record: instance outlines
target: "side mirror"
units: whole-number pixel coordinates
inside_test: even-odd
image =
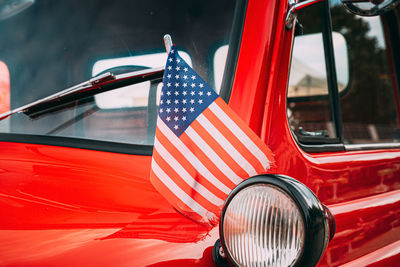
[[[351,12],[361,16],[375,16],[380,15],[394,8],[400,1],[400,0],[341,0],[342,4]],[[298,3],[294,0],[289,0],[289,8],[285,21],[285,26],[287,30],[292,29],[293,23],[297,15],[298,11],[307,7],[318,3],[324,1],[329,1],[327,0],[306,0]]]
[[[4,1],[0,1],[0,20],[4,20],[14,16],[18,14],[26,9],[36,2],[33,0],[2,0]]]
[[[375,16],[380,15],[394,8],[400,1],[400,0],[341,0],[344,6],[345,7],[351,12],[361,16]]]

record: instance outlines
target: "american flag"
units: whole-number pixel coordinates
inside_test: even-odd
[[[223,203],[232,189],[244,179],[259,174],[264,173],[269,169],[272,159],[272,154],[268,147],[259,138],[228,106],[178,54],[176,49],[173,45],[168,56],[162,86],[150,177],[154,186],[177,210],[196,221],[212,225],[217,224]]]

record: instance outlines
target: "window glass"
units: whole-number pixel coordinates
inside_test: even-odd
[[[288,95],[289,98],[298,97],[323,96],[328,94],[327,80],[322,33],[316,33],[296,37],[294,46],[293,47],[293,56],[291,66],[289,82]],[[347,45],[344,36],[340,33],[336,32],[332,32],[332,36],[334,49],[334,56],[338,59],[336,72],[338,77],[338,87],[339,91],[343,90],[347,87],[349,76],[349,71],[347,49]]]
[[[126,108],[144,106],[148,106],[148,99],[151,82],[150,81],[128,86],[111,91],[95,95],[95,101],[98,107],[102,109],[107,109]],[[95,63],[92,69],[92,76],[96,76],[109,70],[122,69],[126,71],[132,71],[150,68],[156,68],[164,65],[167,59],[167,52],[160,53],[141,55],[128,57],[107,59],[100,60]],[[192,68],[192,61],[189,55],[185,52],[179,50],[179,54]],[[158,85],[159,92],[161,89],[161,82]]]
[[[213,61],[214,73],[215,89],[218,94],[220,92],[223,76],[224,71],[228,52],[228,45],[223,45],[216,50]]]
[[[294,42],[289,82],[288,95],[289,98],[298,97],[320,96],[328,95],[327,78],[325,64],[325,60],[322,33],[315,33],[296,37]]]
[[[304,26],[304,35],[295,37],[293,51],[288,90],[288,115],[290,126],[300,141],[318,143],[331,143],[328,137],[336,137],[335,132],[340,133],[340,141],[346,144],[363,144],[399,142],[398,122],[396,106],[396,88],[394,73],[389,59],[391,55],[386,42],[385,31],[380,17],[361,17],[349,12],[337,1],[330,1],[330,13],[332,21],[331,44],[323,39],[324,34],[320,28],[323,21],[316,21],[315,18],[325,20],[329,18],[329,10],[315,7],[305,9],[303,13],[299,15],[299,22]],[[332,119],[332,113],[336,111],[331,106],[329,99],[332,90],[338,90],[338,105],[337,113],[340,117],[336,129]],[[334,71],[327,75],[327,57],[332,45],[335,65]],[[319,137],[326,137],[325,141]],[[332,88],[328,88],[329,83]]]
[[[326,71],[324,44],[323,42],[321,12],[323,12],[323,7],[320,3],[306,9],[298,15],[298,21],[303,27],[303,35],[296,36],[294,40],[290,73],[288,86],[287,109],[287,113],[290,126],[293,131],[301,142],[322,142],[324,139],[337,137],[331,114],[331,108],[328,94],[327,69]]]
[[[346,40],[342,33],[333,31],[332,34],[333,47],[335,62],[335,66],[337,78],[337,86],[340,93],[348,87],[349,81],[349,67],[348,46]]]
[[[161,67],[165,64],[164,34],[169,33],[178,49],[184,50],[181,55],[187,60],[206,82],[213,85],[216,80],[218,88],[223,75],[226,54],[215,55],[216,48],[229,42],[234,13],[235,1],[225,0],[218,1],[204,0],[187,1],[181,0],[170,1],[154,0],[143,1],[137,0],[116,0],[107,4],[99,0],[72,0],[64,1],[38,0],[34,1],[20,0],[18,5],[10,5],[8,1],[0,1],[0,59],[8,66],[10,81],[10,108],[17,108],[87,80],[97,74],[111,69],[118,72],[141,70],[148,68]],[[141,144],[152,144],[155,127],[155,117],[157,110],[157,96],[160,90],[159,81],[152,81],[77,101],[64,109],[34,118],[30,118],[23,114],[17,114],[8,119],[9,128],[0,127],[0,131],[14,133],[67,136]],[[213,60],[215,56],[219,65],[215,68]]]
[[[342,122],[343,142],[349,144],[378,143],[397,142],[399,139],[396,107],[394,91],[396,87],[393,83],[394,80],[392,76],[388,59],[391,56],[387,48],[382,23],[380,17],[363,17],[352,14],[338,4],[331,7],[332,24],[333,30],[341,33],[346,40],[350,62],[350,72],[348,85],[345,90],[339,93],[341,110]],[[340,63],[343,58],[335,55],[337,70],[342,68]],[[338,70],[338,80],[341,81],[340,73]],[[340,48],[335,47],[335,50]]]

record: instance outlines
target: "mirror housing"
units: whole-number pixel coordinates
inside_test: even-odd
[[[353,13],[362,16],[375,16],[380,15],[394,8],[400,1],[400,0],[341,0],[344,7]]]

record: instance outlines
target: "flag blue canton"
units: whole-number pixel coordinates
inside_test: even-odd
[[[174,133],[179,137],[202,112],[218,97],[214,90],[210,87],[204,81],[177,53],[177,49],[173,46],[168,56],[167,63],[164,74],[159,107],[159,116],[172,131]]]

